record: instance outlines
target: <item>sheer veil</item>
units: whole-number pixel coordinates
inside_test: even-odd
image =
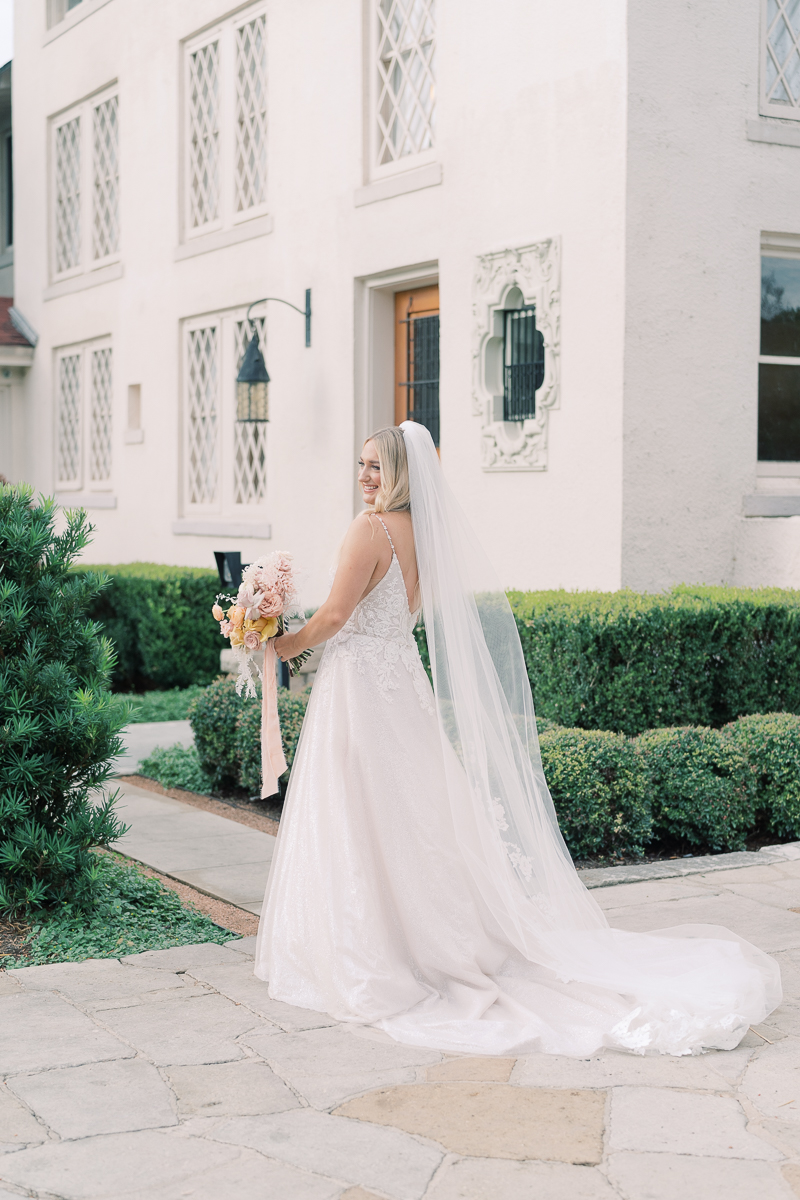
[[[769,1011],[780,998],[779,972],[773,960],[728,931],[715,926],[681,926],[652,935],[631,934],[609,928],[603,912],[578,877],[561,834],[542,766],[530,687],[517,627],[508,601],[479,542],[447,484],[428,430],[416,422],[402,423],[409,466],[411,509],[423,609],[452,816],[459,845],[476,887],[508,942],[529,961],[551,970],[560,981],[576,981],[643,998],[659,996],[659,1009],[680,1003],[684,1013],[699,1004],[698,987],[709,1007],[710,938],[722,1010],[733,994],[722,982],[727,976],[741,1013],[746,992],[751,1012]]]
[[[421,423],[402,423],[409,465],[411,508],[423,610],[441,737],[445,747],[449,794],[459,842],[479,890],[507,937],[520,952],[542,962],[542,934],[560,929],[596,929],[606,927],[604,915],[579,880],[560,831],[542,767],[531,691],[516,623],[508,601],[479,542],[445,480],[430,433]]]

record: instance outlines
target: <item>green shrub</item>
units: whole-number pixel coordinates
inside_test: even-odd
[[[112,680],[115,691],[140,692],[152,689],[184,688],[194,684],[209,684],[219,673],[219,653],[226,646],[209,611],[220,586],[216,572],[203,569],[144,563],[131,563],[88,568],[81,565],[80,571],[104,571],[111,581],[90,612],[114,643],[118,659]]]
[[[251,794],[257,794],[261,787],[261,748],[260,744],[261,698],[249,699],[237,695],[234,680],[221,679],[207,688],[191,707],[189,716],[194,734],[200,765],[210,779],[214,790],[229,787],[243,787]],[[294,693],[278,688],[278,707],[285,756],[289,767],[292,763],[310,692]]]
[[[239,785],[253,795],[259,794],[261,789],[261,750],[260,741],[261,719],[261,701],[244,705],[238,722],[236,743],[239,766]],[[282,688],[278,692],[278,706],[283,746],[288,770],[282,778],[285,787],[288,780],[309,699],[309,691],[294,693]]]
[[[779,710],[800,713],[800,591],[680,586],[665,594],[537,592],[509,594],[520,632],[537,712],[561,725],[620,731],[634,736],[650,728],[688,724],[719,727],[741,715]]]
[[[545,775],[552,795],[562,832],[572,855],[579,859],[601,856],[628,854],[639,855],[650,838],[651,822],[642,763],[632,743],[622,735],[609,732],[553,728],[542,733],[540,743]]]
[[[53,531],[57,508],[54,500],[33,500],[30,487],[0,486],[0,913],[65,903],[90,907],[99,879],[97,858],[89,848],[114,842],[126,829],[114,815],[114,797],[102,800],[97,791],[110,777],[123,744],[117,734],[127,720],[126,706],[114,703],[107,687],[114,660],[112,646],[87,614],[106,585],[104,579],[92,574],[70,575],[70,564],[90,541],[91,528],[83,510],[67,511],[65,531],[57,537]]]
[[[759,822],[767,832],[779,838],[800,839],[800,716],[784,713],[745,716],[723,730],[746,757],[755,773]]]
[[[98,883],[94,908],[89,915],[68,905],[62,906],[33,927],[25,945],[25,953],[14,960],[0,959],[0,965],[6,968],[119,956],[201,942],[224,943],[236,937],[193,908],[184,906],[176,894],[155,879],[144,875],[135,865],[115,856],[97,856]]]
[[[157,781],[166,788],[181,788],[201,794],[211,794],[211,781],[201,766],[196,747],[185,747],[179,744],[168,747],[156,747],[152,752],[140,765],[140,773]]]
[[[716,730],[705,728],[670,728],[647,731],[634,742],[644,766],[652,811],[654,836],[682,849],[697,848],[718,852],[744,849],[746,837],[755,827],[756,809],[756,791],[754,774],[742,749],[729,737]]]

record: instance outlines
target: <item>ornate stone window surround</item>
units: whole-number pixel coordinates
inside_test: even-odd
[[[476,261],[474,284],[472,355],[473,359],[473,413],[481,418],[482,438],[482,467],[486,472],[545,470],[547,466],[548,413],[559,403],[560,347],[560,238],[554,237],[546,240],[479,256]],[[534,305],[536,310],[536,326],[544,338],[545,360],[544,381],[536,393],[536,418],[518,422],[503,421],[503,314],[506,309]]]

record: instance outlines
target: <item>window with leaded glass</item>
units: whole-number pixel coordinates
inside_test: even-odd
[[[373,92],[372,132],[374,151],[373,167],[386,167],[432,150],[435,143],[436,98],[436,0],[372,0],[375,60],[372,68]]]
[[[113,354],[111,345],[104,341],[68,347],[57,352],[55,377],[56,443],[56,483],[59,490],[109,490],[112,481],[113,381]]]
[[[785,118],[800,119],[800,0],[762,0],[761,89],[761,113]]]
[[[781,462],[800,462],[800,258],[781,257],[765,255],[762,259],[758,418],[758,457],[760,461]]]
[[[185,156],[184,236],[188,238],[228,227],[264,212],[267,198],[267,67],[266,16],[263,5],[256,5],[215,26],[212,32],[186,42]]]
[[[110,264],[118,257],[120,245],[119,134],[119,96],[114,88],[87,100],[52,120],[52,217],[52,276],[74,275]]]
[[[186,513],[202,513],[234,516],[262,510],[266,501],[268,423],[264,421],[238,421],[236,402],[236,379],[250,335],[244,309],[230,309],[184,323],[184,479],[183,508]],[[265,345],[266,326],[264,316],[255,319],[262,350]]]

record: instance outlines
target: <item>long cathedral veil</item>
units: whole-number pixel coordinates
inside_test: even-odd
[[[600,929],[607,924],[602,912],[578,878],[562,836],[542,767],[531,692],[518,630],[508,601],[480,544],[446,482],[430,433],[419,423],[401,424],[408,458],[412,517],[424,618],[441,736],[445,747],[449,792],[457,836],[477,886],[507,937],[524,955],[543,962],[543,934],[566,929]]]
[[[682,925],[650,935],[611,930],[601,909],[579,879],[562,836],[543,771],[530,686],[517,627],[508,601],[478,540],[446,482],[429,432],[420,423],[402,423],[409,468],[411,510],[423,609],[452,816],[459,847],[478,890],[508,942],[529,961],[551,970],[562,982],[572,980],[636,998],[629,1020],[640,1029],[616,1030],[618,1044],[659,1044],[651,1029],[670,1023],[679,1009],[683,1019],[704,1025],[711,1010],[731,1026],[730,1045],[735,1045],[748,1021],[758,1020],[781,1000],[778,966],[762,952],[726,929],[707,925]]]

